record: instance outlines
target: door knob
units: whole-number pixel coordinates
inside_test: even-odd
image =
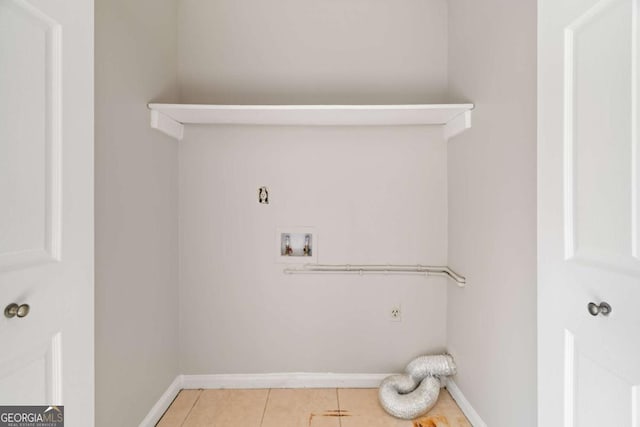
[[[599,305],[594,303],[595,302],[590,302],[588,305],[588,309],[589,313],[593,316],[599,316],[597,315],[601,314],[604,316],[608,316],[611,312],[612,308],[608,303],[604,302],[600,303]]]
[[[11,318],[15,317],[22,318],[28,315],[30,310],[30,305],[26,304],[19,305],[15,303],[11,303],[5,308],[4,313],[7,318]]]

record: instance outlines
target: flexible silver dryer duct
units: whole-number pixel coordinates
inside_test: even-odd
[[[410,362],[406,369],[405,374],[391,375],[382,381],[379,391],[379,399],[382,406],[387,412],[395,417],[405,419],[413,419],[425,414],[436,404],[441,385],[440,378],[456,374],[456,366],[451,355],[429,355],[418,357]]]

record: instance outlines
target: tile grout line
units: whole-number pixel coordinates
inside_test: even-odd
[[[266,398],[265,403],[263,410],[263,412],[260,423],[260,427],[262,427],[264,419],[266,412],[267,407],[270,395],[271,389],[268,389],[268,393]]]
[[[163,413],[159,420],[155,423],[154,427],[158,425],[171,409],[173,405],[176,401],[182,392],[183,390],[181,389],[176,395],[173,399],[170,404],[167,408]]]
[[[199,389],[199,391],[197,397],[189,410],[186,415],[184,419],[180,425],[182,427],[186,422],[189,416],[195,407],[199,400],[203,392],[203,389]]]
[[[339,395],[339,390],[340,389],[336,388],[336,395],[338,410],[338,415],[340,415],[342,414],[341,411]],[[339,427],[342,427],[342,423],[341,421],[342,417],[340,416],[338,418],[339,423]]]

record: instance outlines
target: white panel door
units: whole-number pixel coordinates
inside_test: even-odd
[[[93,86],[93,2],[85,0],[0,0],[0,343],[0,405],[34,404],[41,405],[65,405],[66,426],[93,426]],[[21,307],[16,315],[4,311],[12,302]]]
[[[539,37],[538,222],[539,425],[573,427],[640,427],[640,189],[638,137],[639,44],[640,0],[539,0]],[[597,310],[610,304],[611,312]]]

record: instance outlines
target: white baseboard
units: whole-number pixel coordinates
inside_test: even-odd
[[[475,410],[471,405],[457,385],[450,377],[447,381],[446,387],[452,397],[456,402],[473,427],[487,427],[487,424],[483,421]]]
[[[271,373],[267,374],[229,374],[207,375],[183,375],[182,387],[186,389],[194,389],[203,388],[212,389],[231,388],[246,389],[271,388],[374,388],[379,386],[382,380],[390,374],[351,374],[329,373]]]
[[[183,377],[182,375],[178,375],[163,394],[140,424],[139,427],[154,427],[171,404],[182,388]]]

